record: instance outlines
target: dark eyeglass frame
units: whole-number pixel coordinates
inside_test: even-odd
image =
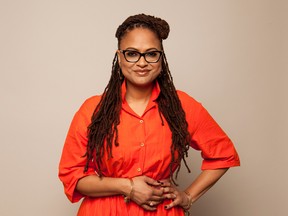
[[[126,61],[131,63],[135,63],[139,61],[142,56],[143,56],[146,62],[149,63],[155,63],[159,62],[160,59],[163,53],[163,51],[155,50],[150,51],[142,53],[138,51],[134,50],[129,50],[130,49],[126,50],[119,50],[121,54],[122,53],[123,54]],[[146,56],[146,54],[152,53],[150,52],[155,52],[160,54],[158,60],[156,61],[147,61]],[[128,52],[128,51],[137,53],[139,54],[139,58],[136,60],[132,61],[127,59],[126,54],[124,53]]]

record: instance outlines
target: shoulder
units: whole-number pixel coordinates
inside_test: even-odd
[[[80,107],[77,112],[78,114],[87,116],[91,117],[96,107],[100,101],[101,99],[101,95],[95,95],[90,97],[85,100],[84,101]]]
[[[83,108],[90,109],[88,108],[92,109],[90,108],[95,108],[100,101],[101,99],[101,95],[94,95],[90,97],[89,97],[85,100],[84,101],[81,106],[80,109]]]
[[[191,96],[185,92],[180,90],[177,90],[177,94],[179,98],[179,99],[181,102],[182,106],[189,106],[187,105],[194,106],[201,106],[201,103],[199,102]]]
[[[197,119],[199,118],[200,114],[203,109],[203,107],[201,103],[185,92],[180,90],[177,90],[177,93],[183,109],[186,114],[186,117],[188,121],[192,119],[196,120]]]

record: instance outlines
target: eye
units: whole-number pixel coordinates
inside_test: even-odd
[[[126,56],[131,57],[135,57],[139,55],[139,53],[135,51],[132,51],[128,50],[127,52],[126,50],[126,54],[125,52]]]
[[[158,52],[154,51],[150,51],[152,52],[147,52],[146,55],[148,57],[156,57],[158,54]]]

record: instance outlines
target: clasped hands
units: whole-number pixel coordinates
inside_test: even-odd
[[[178,206],[185,207],[190,201],[185,192],[181,191],[173,184],[167,179],[158,181],[146,176],[139,176],[133,178],[134,185],[133,186],[133,195],[130,199],[146,210],[150,211],[154,211],[157,209],[157,205],[161,203],[166,199],[173,200],[169,203],[163,207],[167,210],[173,208],[174,206]]]

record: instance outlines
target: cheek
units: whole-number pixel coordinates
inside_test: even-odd
[[[120,69],[121,67],[122,72],[124,72],[124,73],[130,70],[131,69],[131,65],[129,63],[125,62],[125,59],[123,62],[123,58],[121,62],[119,62]]]
[[[162,70],[162,65],[160,63],[157,67],[157,69],[156,69],[159,74]]]

